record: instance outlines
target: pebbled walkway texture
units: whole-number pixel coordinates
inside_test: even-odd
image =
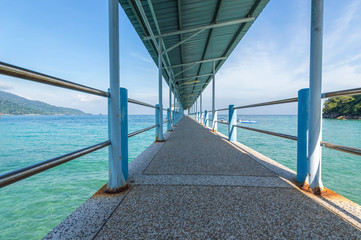
[[[130,167],[130,180],[132,187],[126,192],[112,197],[96,194],[55,229],[47,235],[45,239],[218,239],[361,239],[361,232],[358,224],[359,216],[349,221],[327,208],[316,199],[305,194],[295,187],[287,178],[294,175],[283,167],[271,162],[265,163],[247,148],[227,141],[222,135],[211,131],[188,117],[184,117],[173,132],[165,134],[166,142],[154,144],[133,161]],[[108,204],[108,211],[104,214],[104,204]],[[76,225],[82,225],[79,230]],[[99,207],[103,211],[96,211]]]

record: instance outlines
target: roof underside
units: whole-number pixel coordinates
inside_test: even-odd
[[[267,4],[269,0],[118,0],[150,54],[156,64],[158,64],[158,43],[160,34],[163,44],[163,76],[169,85],[170,80],[175,86],[177,96],[184,109],[190,108],[212,79],[213,63],[217,72]]]

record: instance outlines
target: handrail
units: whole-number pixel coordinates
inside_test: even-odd
[[[149,104],[147,103],[141,102],[141,101],[129,98],[128,97],[128,102],[131,103],[139,105],[146,106],[152,108],[157,108],[155,109],[159,108],[154,105]]]
[[[105,147],[111,144],[109,140],[104,142],[88,147],[57,157],[17,170],[1,175],[0,176],[0,188],[4,187],[8,185],[16,182],[31,176],[49,169],[77,158]]]
[[[64,88],[75,90],[87,93],[104,97],[108,97],[109,95],[107,92],[86,86],[68,81],[48,75],[37,72],[6,63],[0,61],[0,74],[23,79],[29,80],[46,84]]]
[[[343,90],[330,92],[324,93],[323,93],[321,97],[324,98],[334,97],[337,96],[354,95],[356,95],[361,94],[361,88],[355,88],[353,89]]]
[[[295,98],[290,98],[279,100],[265,102],[254,104],[246,105],[242,106],[234,107],[234,109],[239,109],[256,107],[272,105],[281,104],[287,103],[296,102],[298,101],[298,97],[293,97]],[[321,96],[322,99],[332,97],[338,96],[353,95],[361,94],[361,88],[353,88],[355,89],[350,89],[337,91],[322,93]],[[229,108],[224,108],[222,109],[218,109],[214,111],[222,111],[229,110]]]
[[[20,169],[7,173],[0,175],[0,188],[4,187],[11,184],[39,173],[49,169],[67,162],[80,157],[87,154],[95,151],[110,145],[111,143],[109,140],[104,142],[88,147],[57,157]],[[128,138],[129,138],[154,128],[157,126],[153,124],[153,126],[136,131],[128,134]],[[167,120],[162,123],[167,123]]]
[[[224,121],[215,121],[215,122],[228,125],[229,123],[230,122]]]
[[[72,82],[48,75],[27,69],[6,63],[0,61],[0,74],[32,81],[55,86],[69,89],[83,92],[104,97],[109,97],[109,93],[104,91],[93,88],[83,85]],[[153,108],[157,108],[156,106],[146,103],[130,98],[128,98],[128,102],[131,103],[149,107]],[[167,109],[162,109],[165,110]]]
[[[321,146],[332,149],[345,152],[356,155],[361,156],[361,149],[335,144],[330,143],[322,141],[320,143]],[[297,141],[298,140],[297,136],[293,136],[291,135],[274,132],[270,131],[253,128],[241,126],[239,125],[234,125],[232,126],[236,127],[249,130],[267,134],[284,138],[291,140]]]
[[[128,138],[132,137],[139,134],[154,128],[158,125],[154,125],[150,127],[149,127],[136,131],[129,134],[128,133]]]

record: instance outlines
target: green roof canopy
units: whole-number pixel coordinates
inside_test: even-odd
[[[163,76],[169,85],[170,80],[175,86],[177,96],[184,109],[189,108],[196,100],[212,79],[213,68],[217,72],[267,4],[269,0],[119,0],[120,3],[135,29],[149,52],[155,63],[158,63],[158,46],[159,36],[161,36],[163,56],[162,62],[163,66]]]

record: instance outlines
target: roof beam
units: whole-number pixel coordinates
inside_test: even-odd
[[[152,17],[154,21],[158,34],[160,35],[161,33],[158,22],[151,0],[147,0],[149,8],[151,12]],[[165,55],[168,62],[168,65],[172,65],[171,64],[169,57],[167,53],[164,53],[167,55]],[[164,41],[162,41],[162,46],[165,50],[166,48]],[[172,70],[171,71],[171,72],[173,75],[174,78],[174,74]],[[164,65],[166,66],[167,65],[164,61]],[[169,70],[170,69],[167,69],[167,73]]]
[[[240,27],[237,32],[234,36],[224,53],[224,56],[228,56],[226,55],[230,54],[232,47],[235,43],[237,39],[241,34],[243,30],[246,25],[246,23],[242,23]],[[252,7],[248,14],[248,16],[252,16],[255,11],[261,2],[261,0],[257,0]],[[216,69],[219,69],[220,67],[224,62],[224,60],[223,60],[217,64]]]
[[[181,4],[181,0],[177,0],[178,19],[178,28],[181,29],[182,29],[182,15]],[[184,45],[180,45],[180,49],[181,63],[184,63],[184,56],[183,51],[184,53],[183,46]],[[179,37],[180,37],[180,41],[184,40],[183,39],[182,33]],[[183,77],[185,76],[183,75],[182,75]],[[175,76],[174,77],[175,79]]]
[[[202,60],[193,62],[191,62],[175,65],[169,66],[169,68],[181,67],[185,65],[197,64],[207,62],[217,61],[221,60],[225,60],[227,58],[225,57],[221,57],[219,58],[206,59]]]
[[[199,75],[185,78],[177,79],[175,79],[175,83],[176,81],[177,83],[181,80],[191,79],[195,78],[206,77],[213,75],[214,74],[206,74],[202,75]]]
[[[156,51],[158,56],[160,51],[161,53],[161,49],[159,49],[157,41],[154,35],[153,31],[145,13],[144,9],[140,0],[135,0],[135,2],[140,14],[140,19],[142,19],[148,32],[149,32],[152,41],[155,46]],[[164,66],[163,69],[165,69],[169,78],[173,76],[172,75],[174,76],[173,70],[168,67],[167,68],[167,64],[162,55],[161,58],[161,59]],[[148,2],[150,8],[152,12],[152,17],[154,18],[155,16],[153,8],[151,3],[150,0]],[[158,25],[158,24],[156,19],[155,17],[154,21],[156,24],[157,27]],[[130,0],[127,1],[131,4],[133,2]],[[162,45],[161,47],[163,48],[166,46]],[[160,31],[158,26],[157,32],[158,31]],[[162,67],[163,66],[158,66],[158,68]],[[169,61],[168,55],[165,56],[168,58]],[[172,74],[170,74],[170,71],[172,71]]]
[[[175,77],[190,69],[196,65],[196,63],[191,64],[189,67],[188,67],[184,69],[173,76]]]
[[[251,22],[255,20],[255,18],[253,17],[245,17],[247,18],[243,18],[231,21],[220,23],[211,24],[209,25],[192,28],[184,29],[172,32],[165,33],[160,35],[161,37],[162,38],[171,36],[176,35],[192,32],[197,31],[204,29],[204,30],[209,29],[234,25],[242,23]],[[150,36],[147,36],[143,37],[143,40],[150,40],[153,38]],[[159,39],[159,35],[155,35],[154,37]]]
[[[208,51],[210,41],[212,37],[214,30],[214,28],[210,29],[206,43],[206,45],[203,52],[202,57],[204,59]],[[216,24],[219,14],[223,0],[218,0],[217,6],[215,12],[213,16],[213,23]],[[203,64],[200,64],[198,70],[197,75],[200,74],[202,67]],[[242,24],[244,24],[243,22]]]
[[[167,50],[163,52],[166,53],[167,53],[180,45],[188,41],[205,30],[206,29],[202,29],[194,33],[190,36],[187,38],[183,40],[182,40],[176,44],[175,44],[171,47],[167,49],[165,49]]]

